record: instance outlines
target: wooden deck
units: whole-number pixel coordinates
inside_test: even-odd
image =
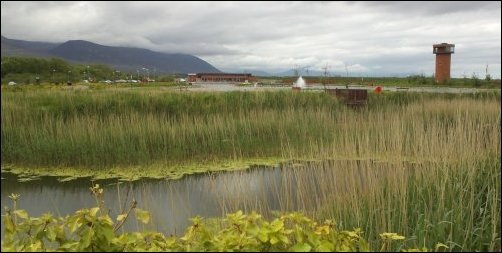
[[[326,89],[326,92],[333,96],[337,97],[337,98],[342,100],[346,105],[355,106],[359,106],[366,105],[368,96],[367,91],[366,89]]]

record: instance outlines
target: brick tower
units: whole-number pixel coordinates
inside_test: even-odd
[[[436,83],[448,81],[450,78],[451,55],[454,51],[455,44],[442,43],[440,44],[433,44],[433,53],[436,54],[435,79]]]

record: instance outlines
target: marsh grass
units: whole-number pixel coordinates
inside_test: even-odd
[[[298,143],[306,138],[298,139],[304,133],[294,121],[300,117],[290,118],[297,110],[303,111],[301,116],[324,103],[316,96],[305,97],[283,96],[271,93],[266,95],[240,93],[215,95],[207,94],[167,94],[163,95],[141,94],[63,94],[12,94],[14,101],[6,95],[2,100],[2,156],[9,162],[26,165],[92,166],[101,167],[116,165],[143,165],[158,161],[211,160],[218,158],[232,158],[280,155],[281,141]],[[320,98],[330,103],[326,98]],[[308,108],[302,109],[302,104]]]
[[[361,227],[373,244],[378,241],[378,234],[384,231],[391,231],[407,235],[406,246],[419,248],[424,247],[433,247],[436,242],[446,243],[452,251],[500,251],[500,162],[497,157],[491,159],[466,161],[459,163],[443,163],[439,162],[423,163],[418,163],[411,166],[403,164],[398,166],[370,166],[364,171],[366,178],[364,187],[358,184],[356,178],[352,174],[337,170],[337,176],[345,179],[347,185],[345,194],[337,194],[327,201],[331,205],[322,205],[321,216],[330,217],[339,222],[342,226],[348,228]]]
[[[435,242],[443,242],[455,251],[500,251],[500,125],[501,121],[500,92],[465,95],[418,94],[370,94],[367,108],[350,109],[323,93],[260,92],[194,93],[150,92],[112,92],[104,91],[43,92],[2,92],[2,167],[17,166],[35,171],[39,168],[64,167],[88,168],[91,174],[100,171],[110,172],[109,167],[131,170],[133,174],[153,174],[157,171],[179,169],[182,176],[186,167],[176,167],[186,163],[202,164],[244,161],[248,159],[317,160],[309,164],[291,162],[286,168],[283,182],[275,188],[275,197],[268,202],[242,195],[225,197],[236,186],[250,182],[249,178],[232,179],[214,186],[221,200],[218,204],[224,213],[238,209],[272,212],[271,203],[278,204],[277,210],[297,209],[333,219],[346,229],[361,227],[372,244],[378,244],[378,233],[393,232],[405,235],[407,247],[434,247]],[[353,161],[340,166],[321,161],[326,159]]]
[[[269,92],[240,92],[181,94],[166,92],[159,93],[109,92],[78,91],[74,92],[42,92],[2,93],[2,163],[28,167],[85,167],[97,169],[118,166],[149,166],[154,164],[173,165],[189,161],[205,162],[223,160],[237,160],[251,158],[281,157],[288,159],[315,159],[335,157],[367,157],[391,159],[451,159],[498,153],[500,131],[500,94],[464,96],[402,95],[372,96],[367,108],[352,110],[325,94],[313,93]]]
[[[284,163],[278,168],[271,169],[257,168],[244,171],[212,174],[204,177],[191,177],[181,182],[167,182],[156,187],[136,187],[141,193],[141,206],[159,215],[152,216],[153,225],[149,229],[166,230],[186,214],[208,217],[223,217],[228,213],[242,210],[246,213],[256,211],[269,218],[284,212],[299,211],[311,217],[334,220],[340,229],[350,229],[361,228],[365,236],[374,247],[381,244],[379,235],[388,231],[406,236],[405,244],[396,244],[392,250],[399,251],[406,248],[425,248],[433,249],[438,242],[444,243],[453,251],[499,251],[500,243],[500,161],[495,158],[483,160],[464,161],[459,163],[441,162],[386,162],[368,159],[364,160],[297,161]],[[159,219],[166,210],[165,206],[169,206],[170,219]]]

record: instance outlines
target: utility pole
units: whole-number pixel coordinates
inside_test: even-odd
[[[348,88],[348,80],[349,82],[348,77],[348,68],[347,63],[345,63],[346,77],[347,78],[346,85],[347,90]]]
[[[294,74],[297,78],[299,75],[299,65],[295,64],[293,69],[294,73]]]
[[[156,68],[154,67],[153,74],[153,78],[155,82],[157,78],[156,77]]]
[[[324,87],[325,92],[326,90],[326,82],[325,78],[326,79],[328,75],[328,69],[329,67],[327,62],[325,66],[326,67],[321,68],[324,70],[323,73],[323,78],[322,83]]]
[[[147,82],[149,82],[149,69],[145,68],[142,68],[146,73],[147,74],[146,77]],[[143,79],[145,79],[145,75],[144,74]]]
[[[117,75],[120,80],[120,71],[119,70],[115,70],[114,73],[114,83],[118,82],[117,81]]]

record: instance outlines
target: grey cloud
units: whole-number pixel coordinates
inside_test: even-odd
[[[361,71],[383,73],[433,71],[434,57],[431,44],[443,42],[456,43],[457,51],[452,60],[452,70],[454,74],[477,71],[487,65],[500,67],[501,37],[501,2],[248,2],[42,2],[2,2],[2,35],[18,39],[59,42],[71,39],[83,39],[106,45],[142,47],[158,51],[195,54],[221,69],[235,69],[242,68],[262,70],[286,70],[297,64],[311,65],[319,69],[328,62],[333,65],[333,71],[344,71],[345,64]],[[500,68],[493,67],[494,75],[500,77]]]
[[[444,15],[452,13],[482,10],[485,10],[495,8],[500,8],[501,2],[485,1],[433,1],[429,2],[425,1],[410,1],[406,2],[386,1],[373,1],[369,2],[359,2],[359,4],[372,8],[380,8],[390,12],[410,14],[410,12],[415,14],[435,16],[436,15]]]

